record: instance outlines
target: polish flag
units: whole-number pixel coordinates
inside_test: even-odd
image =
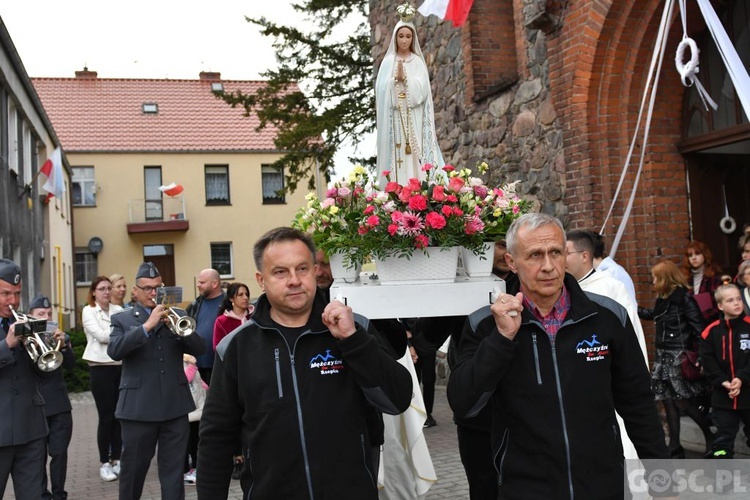
[[[165,194],[172,197],[176,196],[183,192],[184,189],[182,185],[177,184],[173,182],[171,184],[164,186],[159,186],[159,190]]]
[[[424,16],[435,15],[443,20],[448,20],[452,21],[454,27],[461,27],[466,21],[474,0],[426,0],[417,10]]]
[[[47,197],[48,201],[52,196],[57,197],[61,199],[66,189],[65,187],[61,156],[61,151],[60,147],[57,147],[43,165],[40,170],[47,178],[47,179],[42,188],[49,193]]]

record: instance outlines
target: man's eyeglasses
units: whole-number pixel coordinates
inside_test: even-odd
[[[156,291],[160,288],[161,288],[165,285],[160,285],[156,287],[148,286],[142,287],[138,285],[134,285],[148,295]]]

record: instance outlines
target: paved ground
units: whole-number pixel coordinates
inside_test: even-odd
[[[117,499],[118,482],[102,482],[98,475],[98,454],[96,446],[96,431],[97,415],[90,393],[72,394],[74,427],[73,438],[69,450],[68,477],[66,487],[70,499],[104,500]],[[447,402],[444,387],[437,387],[434,416],[439,425],[425,431],[438,479],[426,497],[431,500],[454,500],[468,498],[468,487],[458,453],[455,429]],[[154,458],[144,489],[143,500],[158,500],[161,496]],[[229,498],[233,500],[242,500],[239,481],[233,481]],[[195,487],[186,486],[186,499],[196,499]],[[10,480],[4,499],[16,500]]]
[[[96,411],[90,393],[72,394],[73,406],[74,429],[73,438],[69,450],[68,478],[66,487],[70,500],[86,499],[91,500],[108,500],[117,499],[118,482],[102,482],[98,475],[98,454],[95,441],[96,427]],[[468,486],[458,453],[455,426],[452,422],[452,414],[447,403],[444,386],[437,386],[436,390],[435,405],[433,414],[438,423],[436,427],[424,430],[438,479],[427,495],[427,500],[455,500],[468,499]],[[700,458],[703,451],[703,442],[695,424],[686,417],[682,417],[682,443],[686,450],[686,458]],[[144,490],[142,500],[159,500],[160,494],[155,459],[150,469]],[[238,482],[233,480],[229,498],[233,500],[242,500],[242,495]],[[186,499],[193,500],[197,498],[194,487],[186,486]],[[10,481],[4,498],[15,500],[12,485]],[[750,458],[750,456],[738,454],[738,458]]]

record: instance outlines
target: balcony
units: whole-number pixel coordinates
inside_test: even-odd
[[[127,228],[129,234],[174,231],[187,231],[189,227],[189,222],[186,217],[184,196],[178,196],[161,199],[133,199],[129,201],[129,221]]]

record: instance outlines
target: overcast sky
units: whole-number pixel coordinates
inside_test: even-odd
[[[193,2],[170,0],[131,0],[127,2],[111,2],[99,0],[3,0],[0,13],[30,77],[74,77],[74,72],[86,66],[104,78],[197,78],[200,71],[219,71],[224,79],[256,79],[262,71],[276,64],[271,39],[261,36],[258,27],[245,21],[245,16],[267,16],[270,20],[300,23],[305,17],[293,10],[289,0],[232,0]]]
[[[0,14],[30,77],[72,77],[85,66],[102,78],[152,78],[197,79],[201,71],[219,71],[223,79],[244,80],[258,79],[265,69],[276,67],[273,39],[261,36],[259,27],[246,21],[245,17],[264,17],[282,24],[304,24],[305,16],[291,8],[292,0],[232,0],[193,2],[170,0],[131,0],[127,2],[114,2],[103,0],[1,0]],[[349,170],[347,156],[355,153],[351,145],[337,155],[336,169],[340,176]],[[364,139],[368,151],[356,154],[374,154],[374,137]]]

